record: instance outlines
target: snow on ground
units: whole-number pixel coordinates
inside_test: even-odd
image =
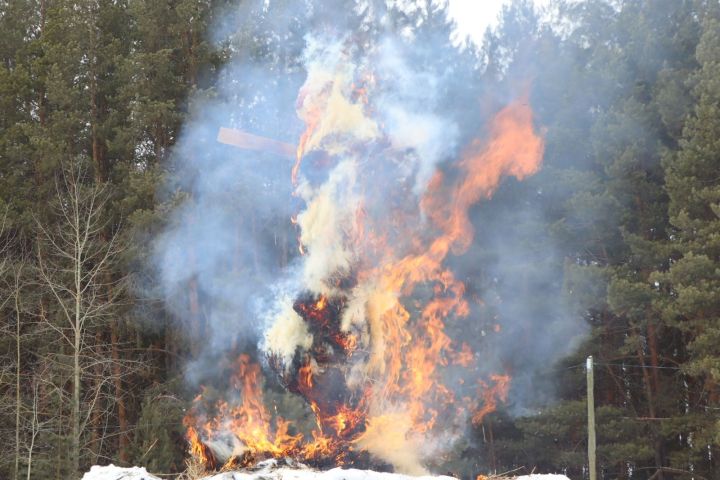
[[[157,477],[149,474],[145,468],[134,467],[132,468],[125,468],[117,467],[112,464],[108,466],[93,466],[90,471],[86,473],[82,478],[82,480],[161,480]]]
[[[317,471],[296,462],[281,464],[274,460],[268,460],[260,463],[250,471],[226,472],[207,477],[203,480],[456,480],[452,477],[444,476],[428,476],[414,477],[398,474],[377,472],[369,470],[347,469],[336,468],[326,471]],[[93,466],[90,471],[83,476],[82,480],[161,480],[150,474],[143,468],[136,467],[130,468],[121,468],[111,465],[107,466]],[[534,474],[515,478],[515,480],[569,480],[565,475],[546,475]]]
[[[415,477],[398,474],[377,472],[369,470],[347,469],[336,468],[325,471],[318,471],[292,461],[288,466],[282,466],[275,460],[267,460],[258,464],[252,471],[234,472],[226,472],[209,477],[204,480],[456,480],[452,477],[442,476],[423,476]]]

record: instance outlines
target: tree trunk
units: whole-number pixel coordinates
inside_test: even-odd
[[[39,126],[40,125],[41,130],[45,128],[47,120],[47,103],[45,87],[44,83],[40,82],[37,93]],[[35,183],[38,189],[43,185],[43,179],[42,170],[40,165],[41,155],[36,155],[35,161],[33,162]],[[40,38],[43,38],[45,24],[46,12],[46,0],[41,0],[40,5]]]
[[[82,337],[83,329],[81,317],[81,311],[82,307],[81,300],[83,294],[82,287],[82,264],[80,252],[76,252],[74,260],[75,289],[74,322],[73,335],[74,333],[73,366],[72,397],[72,413],[71,418],[72,428],[71,451],[71,466],[73,474],[80,475],[80,430],[81,374],[80,357],[82,346]]]
[[[96,463],[98,458],[99,458],[102,446],[102,437],[101,433],[102,427],[102,414],[103,410],[101,401],[96,401],[93,407],[91,419],[91,448],[95,456],[93,463]],[[97,361],[94,367],[94,373],[95,389],[98,390],[102,387],[103,377],[102,365]],[[99,346],[103,344],[102,334],[100,330],[98,330],[95,335],[95,343]]]
[[[164,349],[165,367],[168,372],[174,372],[176,365],[175,361],[177,349],[176,341],[174,335],[174,327],[166,322],[165,328],[164,341]]]
[[[122,373],[120,353],[118,348],[119,340],[119,326],[116,320],[111,323],[111,356],[113,361],[112,368],[116,401],[118,410],[118,426],[120,431],[119,436],[118,455],[119,461],[123,464],[129,463],[129,449],[128,426],[127,414],[121,375]]]
[[[197,85],[198,63],[196,48],[197,39],[193,28],[191,25],[190,28],[185,34],[187,45],[188,70],[187,75],[187,81],[193,90]]]
[[[100,112],[98,86],[97,57],[97,47],[96,43],[97,39],[94,31],[95,25],[91,24],[90,39],[90,50],[89,54],[90,58],[89,84],[90,104],[91,140],[92,157],[95,169],[94,176],[97,183],[103,183],[107,181],[109,168],[106,161],[104,140],[99,136]]]
[[[647,329],[648,341],[648,346],[650,353],[650,360],[652,368],[651,372],[653,383],[653,388],[656,395],[660,392],[659,368],[659,364],[656,327],[652,321],[648,321]]]
[[[651,376],[646,365],[644,353],[641,346],[638,346],[637,351],[638,359],[642,367],[643,381],[645,387],[648,404],[648,410],[650,418],[657,418],[657,415],[652,386]],[[653,448],[656,468],[658,468],[658,480],[664,480],[663,471],[662,473],[663,462],[661,448],[662,450],[662,442],[656,431],[656,427],[653,425],[651,426],[653,441]]]
[[[497,474],[497,464],[495,448],[494,443],[494,437],[492,425],[492,420],[489,418],[487,422],[489,441],[490,446],[491,464],[493,474]]]
[[[192,278],[189,283],[189,297],[190,319],[191,327],[190,350],[193,358],[198,358],[203,337],[203,329],[201,324],[199,298],[197,282],[197,278]]]
[[[16,286],[15,297],[16,327],[16,382],[15,429],[15,455],[14,476],[15,480],[19,480],[20,439],[20,426],[22,402],[21,391],[21,325],[20,320],[19,293]]]
[[[73,362],[72,407],[72,412],[71,416],[72,428],[71,451],[71,466],[73,474],[80,475],[80,390],[81,373],[80,362],[81,340],[81,333],[79,328],[75,331],[74,340]],[[79,314],[78,316],[78,325],[79,327]]]

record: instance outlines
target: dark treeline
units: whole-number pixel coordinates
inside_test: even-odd
[[[522,308],[496,310],[499,318],[515,316],[514,326],[536,321],[533,331],[561,339],[565,333],[542,323],[561,307],[587,335],[561,361],[528,367],[533,383],[519,381],[509,403],[474,427],[438,469],[465,477],[522,468],[586,477],[585,357],[594,355],[600,478],[720,478],[720,83],[720,3],[716,0],[557,0],[549,18],[534,11],[531,1],[518,1],[504,9],[500,25],[477,47],[453,48],[444,9],[426,1],[413,11],[388,11],[396,25],[438,45],[431,56],[418,52],[418,64],[430,70],[459,72],[457,85],[442,94],[458,121],[473,124],[473,109],[452,100],[477,94],[477,109],[500,107],[513,93],[529,88],[530,101],[547,142],[543,171],[522,183],[509,182],[473,213],[478,225],[477,281],[468,284],[480,297],[522,297]],[[287,19],[281,36],[273,30],[291,2],[269,2],[266,7],[230,0],[0,0],[0,245],[0,478],[77,478],[92,464],[143,465],[160,474],[184,471],[186,452],[182,417],[196,391],[185,383],[184,366],[199,354],[205,333],[203,297],[192,277],[172,312],[155,293],[152,241],[173,218],[173,207],[193,195],[174,179],[173,148],[186,122],[198,115],[204,101],[215,98],[223,67],[239,57],[259,65],[271,62],[287,82],[302,82],[298,59],[302,51],[302,18]],[[277,255],[284,264],[295,250],[289,225],[281,225]],[[544,341],[517,328],[504,333],[519,351]],[[218,40],[215,29],[233,30],[227,40]],[[243,93],[268,86],[242,85]],[[507,263],[495,276],[491,264]],[[240,20],[227,13],[241,7]],[[178,321],[176,309],[190,312]],[[505,251],[517,243],[517,255]]]

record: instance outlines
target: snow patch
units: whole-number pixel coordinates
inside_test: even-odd
[[[317,471],[299,463],[287,460],[279,462],[275,460],[269,460],[258,463],[256,467],[248,471],[224,472],[208,477],[202,480],[457,480],[452,477],[446,476],[413,476],[367,470],[334,468],[326,471]],[[83,476],[81,480],[162,480],[148,473],[144,467],[122,468],[112,465],[107,466],[93,466],[90,471]],[[534,474],[517,477],[513,480],[569,480],[567,476],[555,474],[545,475]]]
[[[277,460],[268,460],[258,464],[256,468],[251,471],[237,472],[225,472],[209,477],[203,480],[457,480],[452,477],[444,476],[413,476],[391,473],[378,472],[367,470],[334,468],[326,471],[318,471],[295,462],[290,466],[279,467]]]
[[[162,480],[148,473],[145,468],[136,467],[130,468],[125,468],[117,467],[111,464],[107,466],[95,466],[91,467],[90,471],[84,474],[81,480]]]

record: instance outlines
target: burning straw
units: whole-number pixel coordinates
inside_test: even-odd
[[[186,420],[192,454],[212,467],[248,465],[265,458],[292,457],[311,464],[350,465],[372,458],[378,464],[410,474],[425,473],[424,459],[446,449],[470,420],[477,423],[508,395],[510,372],[500,372],[478,379],[479,361],[469,345],[446,334],[446,323],[466,321],[473,311],[465,296],[465,285],[446,265],[447,256],[466,253],[474,238],[468,209],[481,200],[490,198],[504,177],[525,178],[540,169],[544,142],[534,130],[532,110],[524,97],[510,103],[496,114],[483,132],[452,159],[440,146],[453,134],[442,129],[442,121],[431,114],[387,99],[403,97],[391,70],[375,71],[370,66],[384,63],[354,59],[349,43],[310,42],[307,55],[307,78],[297,97],[297,114],[307,127],[299,139],[291,179],[305,206],[296,216],[302,260],[298,272],[287,271],[294,281],[289,294],[280,296],[269,318],[263,346],[268,364],[288,390],[302,397],[315,415],[315,429],[308,435],[302,435],[290,420],[268,411],[263,398],[261,368],[246,355],[238,357],[231,383],[239,398],[209,405],[201,393]],[[312,152],[321,152],[327,160],[321,180],[305,177],[303,159]],[[237,134],[241,144],[287,155],[287,144]],[[227,130],[220,139],[231,138]]]

